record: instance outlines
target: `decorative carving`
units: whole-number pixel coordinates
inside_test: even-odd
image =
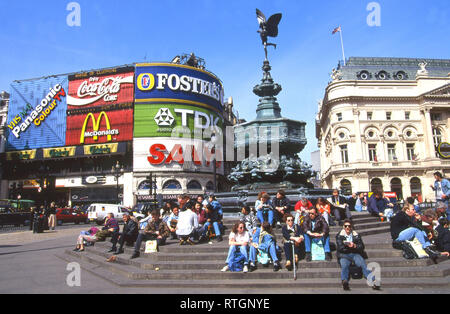
[[[424,61],[418,64],[420,68],[417,72],[417,76],[428,76],[428,71],[426,70],[427,62]]]

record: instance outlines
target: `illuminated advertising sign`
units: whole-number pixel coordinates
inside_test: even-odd
[[[125,109],[123,110],[119,110],[105,111],[73,115],[67,117],[66,145],[100,144],[103,143],[127,141],[131,141],[133,137],[133,109]]]
[[[58,158],[71,157],[75,156],[76,149],[75,145],[71,147],[67,147],[51,148],[43,149],[43,157],[46,158]]]
[[[213,130],[217,128],[223,130],[223,117],[214,111],[199,107],[189,105],[175,104],[142,104],[137,103],[135,106],[134,131],[134,137],[171,137],[173,133],[177,137],[186,137],[186,132],[172,132],[177,129],[179,130],[183,127],[189,128],[191,138],[200,138],[206,129]]]
[[[54,76],[46,78],[22,81],[16,81],[11,84],[10,101],[8,110],[7,127],[7,145],[6,149],[9,151],[34,149],[39,148],[65,145],[66,120],[68,81],[67,76]]]
[[[133,103],[134,77],[134,67],[123,67],[119,68],[80,73],[69,76],[69,91],[67,101],[68,109],[70,110],[125,103]]]
[[[9,160],[31,160],[35,159],[36,155],[36,150],[26,150],[22,151],[18,151],[10,152],[6,153],[6,159]]]
[[[135,83],[135,103],[182,103],[210,109],[219,113],[223,113],[223,100],[224,92],[222,84],[218,78],[210,72],[189,66],[165,63],[136,64]]]
[[[450,159],[450,143],[444,142],[442,142],[438,147],[438,152],[440,156],[441,157],[445,159]]]

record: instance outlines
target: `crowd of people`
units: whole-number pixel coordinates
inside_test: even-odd
[[[368,199],[363,195],[341,196],[336,188],[329,199],[321,198],[313,201],[302,197],[291,209],[291,203],[283,190],[279,190],[273,198],[267,193],[260,192],[254,206],[242,205],[238,218],[229,234],[228,241],[228,253],[222,271],[238,271],[249,272],[257,270],[258,265],[266,267],[273,263],[273,271],[280,271],[283,250],[285,259],[285,268],[290,272],[302,258],[307,262],[314,260],[331,261],[330,226],[343,226],[335,237],[337,260],[341,268],[342,285],[345,290],[349,290],[349,274],[351,266],[359,267],[363,276],[367,278],[370,274],[365,263],[367,256],[362,238],[354,229],[351,210],[360,211],[364,205],[369,213],[383,219],[388,217],[391,222],[391,233],[394,247],[401,247],[402,243],[417,238],[428,255],[434,260],[441,256],[450,256],[450,236],[447,203],[439,202],[438,209],[429,209],[420,214],[415,210],[414,199],[408,198],[404,208],[395,214],[389,200],[382,197],[382,193],[376,192]],[[108,251],[116,255],[122,254],[124,245],[135,246],[131,259],[138,258],[141,253],[141,245],[147,241],[156,241],[156,247],[165,245],[167,239],[178,240],[179,245],[194,245],[204,242],[223,242],[224,231],[222,206],[214,196],[192,198],[187,195],[180,195],[176,202],[167,202],[161,210],[153,210],[146,218],[139,221],[129,213],[123,213],[124,226],[121,233],[117,221],[112,214],[108,215],[104,226],[101,231],[94,227],[79,236],[75,250],[83,252],[85,243],[94,243],[111,236],[112,248]],[[278,243],[274,230],[281,229],[282,241]],[[435,188],[441,191],[448,191],[445,182]],[[380,289],[375,283],[373,289]],[[323,252],[323,260],[319,257]]]

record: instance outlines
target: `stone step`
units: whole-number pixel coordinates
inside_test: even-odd
[[[207,280],[135,280],[125,277],[119,276],[105,268],[99,267],[96,265],[80,259],[75,260],[79,262],[82,269],[94,275],[120,287],[151,288],[159,286],[163,286],[168,289],[172,288],[177,289],[181,288],[230,289],[231,292],[237,289],[254,289],[255,292],[260,292],[262,288],[269,293],[279,291],[289,291],[290,293],[310,288],[318,289],[323,288],[333,288],[342,289],[340,277],[330,278],[324,278],[304,279],[299,276],[297,280],[293,280],[293,273],[290,278],[282,279],[274,279],[256,280],[248,278],[244,280],[240,279],[216,280],[215,279]],[[450,286],[448,278],[439,278],[435,277],[429,278],[385,278],[381,277],[381,283],[383,288],[449,288]],[[361,289],[369,289],[365,280],[353,280],[350,282],[352,290]],[[67,262],[73,262],[74,258],[66,254],[56,254],[57,257]]]
[[[77,257],[82,260],[102,267],[116,274],[130,279],[147,280],[210,280],[214,278],[216,280],[242,279],[288,279],[293,277],[292,273],[285,271],[273,272],[272,267],[265,268],[260,266],[257,271],[249,273],[241,273],[221,272],[217,270],[198,269],[189,271],[185,270],[142,270],[127,264],[122,264],[120,259],[113,263],[107,263],[105,257],[93,254],[89,252],[77,253],[68,250],[66,253],[75,259]],[[383,267],[381,271],[381,278],[435,277],[445,277],[445,271],[439,268],[431,266],[432,267],[409,268],[387,267]],[[339,278],[340,272],[339,268],[299,268],[298,273],[298,278]]]

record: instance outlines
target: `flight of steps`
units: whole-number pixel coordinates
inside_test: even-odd
[[[219,272],[225,264],[228,250],[228,235],[235,221],[227,217],[224,221],[226,229],[223,243],[206,243],[192,246],[188,245],[180,246],[176,240],[169,240],[165,246],[160,247],[160,252],[149,254],[142,253],[140,258],[129,260],[134,248],[125,247],[125,253],[117,256],[117,260],[111,264],[105,260],[112,255],[107,252],[111,247],[110,241],[100,242],[92,247],[87,247],[85,252],[74,252],[68,249],[56,256],[68,262],[78,262],[83,269],[116,285],[123,287],[145,287],[184,288],[223,289],[231,288],[252,289],[264,288],[269,293],[271,289],[287,289],[316,288],[336,288],[341,287],[339,267],[336,260],[336,251],[332,252],[333,260],[308,262],[301,260],[298,265],[297,280],[293,281],[293,273],[284,268],[284,252],[282,263],[283,268],[275,273],[272,266],[265,268],[260,265],[256,271],[247,273]],[[389,231],[389,223],[370,216],[365,213],[354,213],[355,229],[363,238],[369,258],[367,262],[377,262],[381,267],[381,283],[384,288],[449,288],[450,260],[441,258],[436,266],[430,259],[405,260],[402,256],[402,252],[392,248]],[[351,288],[367,288],[366,280],[351,280]],[[330,240],[334,244],[336,235],[342,227],[330,227]],[[281,246],[281,229],[274,229],[280,246]]]

